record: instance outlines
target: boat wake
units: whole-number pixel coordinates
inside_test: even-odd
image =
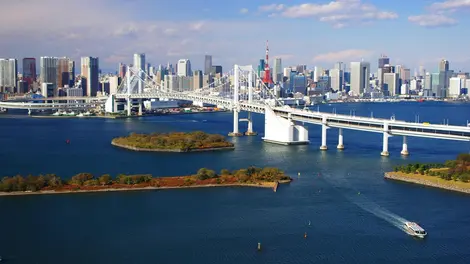
[[[330,176],[326,175],[322,178],[328,182],[334,187],[340,190],[341,193],[346,199],[362,209],[382,219],[401,230],[406,232],[404,226],[405,222],[409,222],[409,220],[399,216],[388,210],[382,207],[376,203],[367,198],[367,196],[363,194],[352,186],[350,182],[345,178],[341,176],[333,178]]]

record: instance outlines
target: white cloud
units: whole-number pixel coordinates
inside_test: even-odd
[[[270,4],[272,5],[267,5],[261,6],[260,5],[259,10],[263,12],[280,11],[283,10],[286,6],[282,4]]]
[[[324,4],[308,3],[286,7],[288,6],[274,4],[260,7],[259,10],[266,12],[271,12],[270,16],[273,16],[272,12],[279,12],[273,14],[278,14],[284,17],[291,18],[302,18],[311,17],[316,18],[320,21],[332,24],[336,28],[340,28],[345,26],[350,22],[358,21],[361,22],[366,22],[376,20],[386,20],[395,19],[399,16],[396,13],[388,11],[383,11],[372,5],[364,3],[360,0],[337,0]]]
[[[241,14],[246,14],[250,11],[246,8],[242,8],[240,11]]]
[[[423,27],[443,27],[452,26],[458,23],[455,19],[454,19],[441,14],[426,14],[424,15],[411,16],[407,18],[409,21]]]
[[[468,0],[448,0],[446,1],[433,3],[430,7],[433,10],[446,10],[455,9],[470,8],[470,1]]]
[[[347,50],[343,50],[334,52],[330,52],[322,54],[316,55],[313,59],[314,62],[323,62],[334,63],[340,61],[348,62],[358,60],[364,59],[372,56],[374,52],[369,50],[353,49],[349,49]]]

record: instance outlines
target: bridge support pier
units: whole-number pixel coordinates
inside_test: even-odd
[[[139,99],[138,102],[139,102],[138,115],[141,116],[143,115],[143,110],[142,99]]]
[[[388,132],[383,132],[383,149],[381,153],[381,156],[385,156],[385,157],[389,156],[388,145],[388,140],[390,136],[389,136]]]
[[[343,129],[341,128],[339,128],[338,140],[338,144],[337,149],[340,150],[344,150],[343,137]]]
[[[239,111],[236,109],[234,109],[233,112],[233,118],[234,116],[233,125],[233,132],[231,132],[227,135],[229,136],[236,137],[243,136],[243,134],[239,132]]]
[[[129,98],[127,98],[127,116],[131,116],[131,112],[132,106],[131,101],[133,101]]]
[[[403,136],[403,144],[402,148],[401,155],[406,156],[410,155],[409,154],[407,146],[407,137],[405,136]]]
[[[258,134],[255,132],[253,132],[253,128],[252,113],[250,112],[248,112],[248,128],[246,133],[244,134],[247,136],[255,136]]]
[[[320,150],[323,150],[324,151],[328,149],[327,145],[326,141],[327,143],[327,130],[328,128],[326,124],[322,124],[322,140],[320,148]]]
[[[381,153],[381,156],[385,156],[385,157],[389,156],[388,147],[388,138],[390,137],[389,130],[389,126],[387,122],[384,122],[383,131],[383,149]]]

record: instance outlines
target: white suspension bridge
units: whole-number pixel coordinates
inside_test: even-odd
[[[322,137],[320,149],[327,150],[327,129],[339,129],[337,149],[344,149],[343,133],[344,129],[363,131],[383,134],[382,156],[389,156],[388,139],[394,136],[401,136],[403,140],[401,155],[408,155],[407,136],[470,142],[470,126],[442,125],[423,123],[400,121],[393,118],[389,119],[344,115],[291,108],[278,100],[272,90],[266,87],[251,65],[245,66],[235,65],[231,71],[225,74],[219,79],[199,89],[190,91],[184,91],[180,88],[176,90],[168,83],[163,86],[155,82],[141,69],[129,68],[125,77],[118,88],[118,92],[106,98],[106,108],[115,109],[119,100],[125,100],[127,104],[127,114],[131,116],[133,103],[137,101],[139,114],[142,114],[142,99],[165,99],[186,100],[201,103],[211,104],[230,109],[233,113],[233,131],[228,134],[232,136],[243,136],[238,127],[240,121],[248,122],[248,128],[245,135],[257,135],[253,130],[252,113],[264,114],[265,122],[264,141],[287,145],[308,143],[308,131],[306,124],[313,124],[322,126]],[[0,102],[0,107],[7,108],[14,108],[13,104],[19,108],[26,109],[37,109],[41,107],[45,109],[58,108],[52,103],[36,103]],[[242,111],[248,112],[248,118],[240,119],[238,114]],[[88,100],[88,104],[97,103]]]

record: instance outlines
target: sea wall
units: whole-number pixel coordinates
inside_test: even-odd
[[[411,174],[398,173],[394,172],[386,172],[384,175],[385,178],[388,179],[418,184],[431,187],[444,189],[459,192],[470,194],[470,182],[467,188],[458,186],[458,185],[452,183],[452,181],[448,181],[443,179],[436,182],[416,177]],[[430,177],[436,178],[433,176],[425,176]]]
[[[125,188],[105,188],[101,189],[79,190],[61,190],[57,191],[51,190],[32,192],[31,191],[11,192],[0,192],[0,196],[7,196],[30,195],[53,194],[64,194],[83,193],[106,192],[134,191],[153,190],[178,189],[198,188],[221,187],[247,187],[268,188],[277,189],[277,182],[261,182],[263,183],[252,184],[246,183],[224,184],[208,184],[200,185],[178,186],[169,186],[155,187],[149,186],[145,187]],[[288,181],[284,181],[284,183],[288,183]]]
[[[192,149],[188,151],[184,151],[179,149],[150,149],[140,148],[124,145],[117,143],[114,142],[114,140],[110,143],[114,146],[134,151],[149,152],[175,152],[179,153],[184,152],[197,152],[212,151],[229,150],[233,150],[236,148],[234,147],[228,147],[212,148],[196,149]]]

